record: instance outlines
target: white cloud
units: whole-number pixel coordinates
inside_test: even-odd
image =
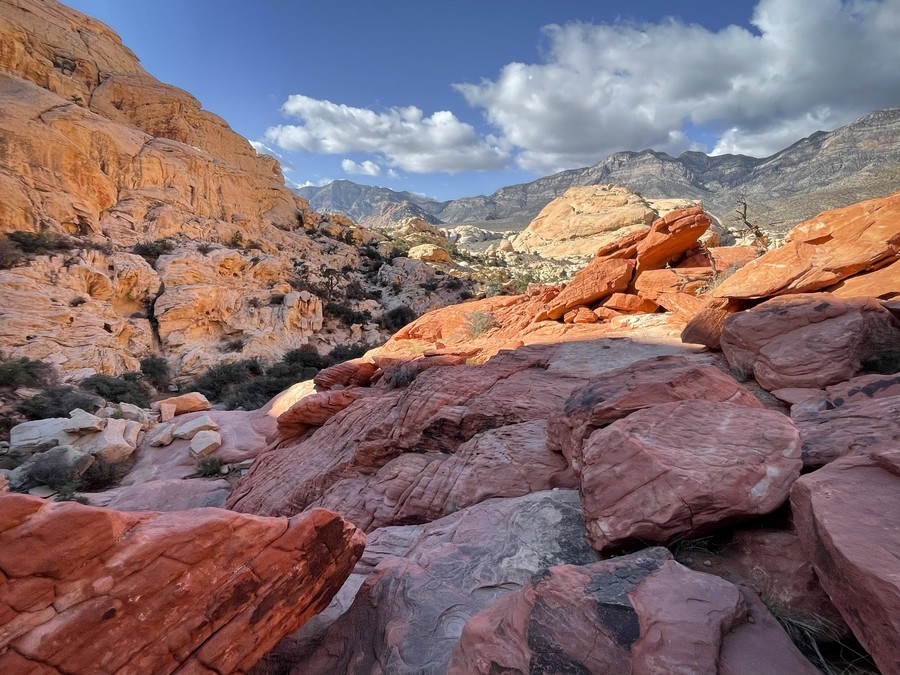
[[[671,19],[655,24],[598,25],[579,23],[545,26],[546,48],[542,64],[509,63],[494,81],[454,85],[471,105],[482,108],[488,121],[501,132],[495,147],[514,148],[520,167],[542,172],[595,163],[613,151],[651,148],[676,154],[694,146],[683,130],[687,123],[711,128],[719,138],[714,151],[768,155],[815,131],[838,127],[873,109],[900,104],[900,0],[760,0],[751,19],[757,33],[735,26],[713,31]]]
[[[334,154],[353,152],[368,152],[382,156],[390,166],[417,173],[445,172],[452,173],[469,170],[501,169],[509,160],[509,154],[479,135],[471,125],[461,122],[452,112],[440,111],[426,117],[421,109],[411,106],[378,112],[292,94],[282,107],[283,113],[300,121],[299,125],[282,125],[268,128],[265,138],[284,150]]]
[[[318,178],[314,181],[308,180],[302,183],[294,181],[291,186],[295,188],[310,187],[312,186],[317,187],[321,187],[330,183],[334,181],[334,179],[329,177],[324,177]]]
[[[344,172],[350,174],[374,176],[378,176],[382,175],[382,170],[379,165],[372,161],[368,160],[358,163],[348,158],[341,161],[341,167]]]

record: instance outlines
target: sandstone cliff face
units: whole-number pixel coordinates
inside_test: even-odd
[[[50,358],[73,377],[90,369],[109,375],[134,370],[140,358],[161,349],[176,372],[190,376],[217,362],[257,356],[269,359],[321,337],[324,293],[310,292],[324,273],[344,271],[333,290],[336,300],[353,280],[372,288],[379,281],[362,273],[358,245],[376,244],[383,238],[340,216],[322,217],[287,189],[276,160],[263,156],[188,93],[153,79],[111,29],[58,3],[19,1],[0,4],[0,217],[0,233],[21,232],[68,238],[53,256],[39,252],[1,272],[5,295],[0,312],[0,349],[8,357]],[[163,241],[168,242],[159,261],[148,255],[151,265],[128,253],[136,245]],[[442,296],[426,299],[417,285],[419,312],[448,300]],[[327,344],[363,338],[362,328],[324,339]],[[430,279],[425,262],[410,262],[417,276]]]

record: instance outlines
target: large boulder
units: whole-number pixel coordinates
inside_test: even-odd
[[[490,500],[424,526],[403,557],[387,556],[364,582],[349,610],[326,631],[314,653],[294,664],[293,672],[306,674],[366,672],[413,673],[444,673],[465,625],[471,617],[501,597],[522,587],[535,573],[557,564],[588,564],[598,559],[586,542],[577,494],[567,490],[537,493],[516,499]]]
[[[1,672],[171,672],[175,670],[241,672],[251,667],[268,648],[326,606],[346,578],[364,548],[364,535],[330,511],[318,510],[289,520],[256,518],[217,509],[172,513],[127,513],[72,503],[53,503],[23,495],[0,495],[0,565],[5,575],[0,622],[5,647],[0,656]]]
[[[858,376],[869,362],[876,366],[882,353],[897,349],[900,339],[900,323],[878,300],[866,298],[840,299],[826,293],[812,293],[773,298],[749,310],[734,314],[726,320],[721,342],[722,351],[733,368],[753,377],[767,390],[802,387],[822,388]]]
[[[587,529],[592,545],[602,551],[639,541],[665,543],[675,538],[704,534],[728,522],[769,513],[783,504],[801,469],[799,434],[790,419],[779,413],[730,403],[694,401],[661,404],[643,409],[592,433],[583,444],[581,493]]]
[[[532,578],[523,589],[500,599],[468,621],[447,672],[453,675],[512,673],[742,673],[749,675],[760,673],[817,673],[754,594],[715,576],[692,571],[678,564],[665,549],[656,548],[584,566],[560,565]]]
[[[900,672],[900,644],[897,640],[900,629],[900,555],[900,532],[894,515],[900,511],[900,452],[894,451],[880,455],[843,458],[801,478],[791,491],[791,504],[798,535],[802,545],[824,588],[860,642],[867,649],[883,673]]]
[[[596,430],[639,410],[659,404],[685,400],[723,401],[756,408],[763,407],[757,399],[719,369],[684,356],[663,356],[636,362],[592,378],[588,383],[575,390],[566,402],[563,413],[552,417],[548,424],[548,446],[563,453],[577,474],[581,469],[582,444]]]
[[[624,291],[631,281],[635,265],[633,260],[595,258],[589,265],[579,271],[568,285],[548,305],[545,311],[537,315],[537,320],[562,318],[566,312],[578,306],[594,304],[614,293]]]
[[[797,226],[787,235],[784,245],[747,264],[714,290],[713,296],[723,298],[765,298],[786,294],[815,292],[834,285],[842,280],[900,257],[900,192],[891,196],[860,202],[847,207],[825,212]]]
[[[230,485],[226,479],[198,480],[170,479],[172,480],[157,480],[114,488],[97,493],[81,493],[91,504],[121,511],[185,511],[191,509],[210,507],[223,508],[230,490]]]

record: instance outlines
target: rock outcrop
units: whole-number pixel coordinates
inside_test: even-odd
[[[0,670],[6,672],[170,672],[175,670],[241,672],[250,668],[266,650],[325,606],[343,582],[362,552],[365,536],[334,514],[320,509],[292,519],[263,519],[215,509],[167,514],[119,512],[71,503],[53,504],[25,495],[0,496],[0,569],[4,575],[0,604]]]

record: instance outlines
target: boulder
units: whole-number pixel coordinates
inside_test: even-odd
[[[190,392],[188,393],[154,402],[151,407],[154,410],[161,410],[163,406],[175,406],[172,410],[174,415],[178,415],[186,413],[210,410],[211,406],[207,398],[202,394],[198,392]]]
[[[636,255],[637,259],[636,275],[638,276],[646,270],[658,269],[682,257],[684,253],[696,245],[699,238],[711,224],[711,219],[703,211],[701,205],[672,211],[651,224],[650,229],[637,245]]]
[[[208,415],[203,415],[190,420],[177,427],[174,432],[175,438],[190,440],[199,432],[209,430],[215,431],[219,428],[217,423]]]
[[[791,492],[791,505],[796,528],[804,551],[810,560],[823,587],[858,639],[884,673],[900,672],[900,643],[896,640],[900,630],[900,556],[900,531],[894,518],[900,507],[900,453],[894,451],[874,456],[846,457],[804,476],[796,482]]]
[[[636,362],[592,378],[587,383],[575,390],[566,402],[562,414],[550,418],[547,436],[549,447],[563,454],[577,474],[581,472],[582,444],[595,430],[627,416],[633,412],[659,404],[685,400],[725,401],[753,408],[761,408],[759,401],[718,368],[703,364],[684,356],[662,356]]]
[[[350,388],[319,392],[312,394],[301,399],[287,410],[279,415],[277,419],[278,431],[282,439],[290,439],[299,437],[309,430],[324,424],[333,416],[360,398],[371,394],[372,390],[362,387],[350,387]]]
[[[206,480],[191,480],[175,479],[155,481],[113,488],[99,493],[80,493],[94,506],[99,506],[120,511],[186,511],[192,509],[211,507],[223,508],[231,487],[226,479]]]
[[[831,406],[838,407],[850,403],[895,396],[900,396],[900,373],[883,375],[879,374],[864,375],[827,387],[825,391],[827,400]]]
[[[338,482],[320,499],[311,505],[334,510],[367,532],[389,525],[429,522],[494,497],[517,497],[557,487],[576,488],[579,482],[563,458],[546,447],[547,422],[542,419],[493,429],[476,435],[450,455],[438,453],[406,453],[389,462],[374,475],[363,475]]]
[[[713,350],[721,350],[721,339],[725,324],[729,317],[743,308],[740,302],[727,299],[715,298],[710,298],[699,307],[689,306],[688,310],[693,312],[681,334],[682,341],[686,343],[701,344]],[[660,305],[667,306],[662,294],[659,298]]]
[[[644,271],[634,279],[634,287],[640,297],[654,301],[664,293],[686,293],[694,296],[702,292],[711,278],[711,273],[708,267],[694,267],[685,269],[653,269]]]
[[[102,431],[106,424],[106,420],[89,413],[77,407],[69,413],[70,420],[68,424],[63,427],[63,430],[71,434],[80,435]]]
[[[421,261],[448,265],[453,264],[453,260],[445,249],[437,245],[427,243],[414,246],[410,248],[407,257]]]
[[[885,267],[853,276],[844,280],[838,284],[826,289],[837,297],[845,298],[852,297],[877,297],[883,299],[895,298],[900,295],[900,258]]]
[[[564,323],[596,323],[600,318],[589,308],[585,306],[580,306],[568,311],[563,317]]]
[[[65,430],[72,425],[72,420],[68,418],[50,418],[46,419],[24,422],[13,427],[10,431],[10,437],[8,453],[11,458],[24,458],[34,453],[49,449],[58,445],[69,445],[78,440],[78,436]]]
[[[137,446],[139,435],[142,429],[140,423],[123,419],[108,418],[104,430],[98,433],[82,436],[72,444],[79,450],[88,453],[106,462],[116,464],[123,462],[131,456]]]
[[[391,556],[383,559],[364,582],[350,609],[325,632],[316,651],[294,664],[293,672],[306,674],[355,672],[428,673],[446,672],[453,651],[468,619],[501,597],[521,588],[535,573],[557,564],[586,564],[598,560],[586,541],[576,492],[566,490],[535,493],[521,498],[489,500],[424,526],[402,557]]]
[[[222,446],[222,440],[221,436],[217,431],[209,430],[200,430],[191,438],[190,447],[191,455],[196,458],[200,458],[205,457],[218,449]]]
[[[174,440],[175,425],[171,423],[163,423],[158,425],[149,432],[146,439],[147,444],[153,447],[163,447],[171,444]]]
[[[506,595],[468,621],[450,662],[448,673],[455,675],[507,673],[763,673],[817,673],[752,593],[717,577],[690,570],[676,563],[665,549],[655,548],[584,566],[558,565],[536,575],[519,591]]]
[[[667,543],[677,537],[697,536],[715,529],[723,524],[772,512],[784,502],[801,469],[799,433],[790,420],[780,413],[729,403],[692,400],[646,407],[604,428],[594,431],[584,442],[582,449],[581,494],[589,540],[599,552],[637,541]]]
[[[889,397],[857,401],[822,410],[799,408],[795,414],[792,409],[792,417],[801,434],[803,463],[806,469],[816,469],[843,456],[876,453],[897,448],[900,443],[900,394]]]
[[[900,256],[900,192],[890,196],[860,202],[844,208],[824,212],[792,229],[787,235],[784,245],[747,264],[712,292],[716,298],[767,298],[783,294],[806,293],[822,290],[858,273],[871,269]]]
[[[127,513],[66,502],[54,503],[22,495],[0,496],[0,566],[6,575],[0,630],[8,647],[0,656],[1,672],[115,672],[123,669],[138,672],[241,672],[250,668],[270,647],[326,606],[350,572],[364,547],[364,535],[334,514],[320,509],[291,519],[260,519],[213,508],[174,513]]]
[[[614,293],[602,302],[603,306],[617,311],[621,313],[652,313],[657,311],[659,307],[656,303],[639,295],[627,293]]]
[[[94,457],[87,453],[79,451],[68,444],[33,454],[24,462],[9,474],[9,482],[11,487],[19,492],[44,484],[57,488],[75,483],[94,462]]]
[[[554,299],[549,302],[545,311],[539,314],[535,319],[539,321],[545,318],[560,319],[568,311],[581,305],[591,305],[616,292],[624,291],[630,283],[635,263],[629,260],[595,258],[586,267],[579,271],[571,281]]]
[[[876,300],[863,298],[839,299],[827,293],[812,293],[773,298],[749,310],[732,315],[726,320],[721,340],[722,350],[731,366],[754,377],[767,390],[802,387],[822,388],[857,376],[871,362],[875,367],[881,355],[891,353],[900,342],[900,322]]]
[[[368,386],[378,368],[376,364],[363,358],[357,358],[323,369],[317,374],[313,380],[317,388],[324,389],[330,389],[340,386],[348,386],[352,385],[363,386]]]

